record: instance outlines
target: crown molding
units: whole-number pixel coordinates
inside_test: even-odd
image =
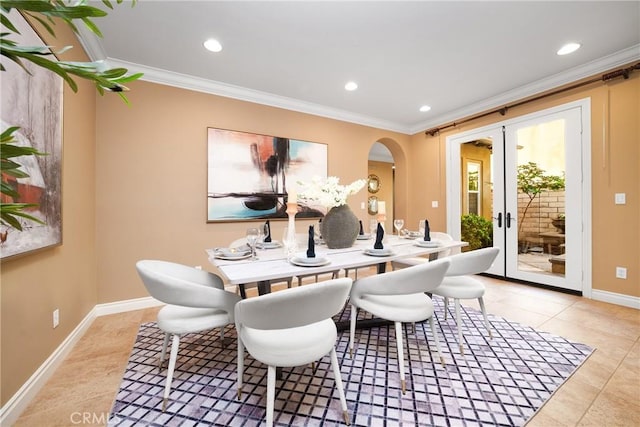
[[[452,111],[435,117],[411,127],[410,134],[415,134],[439,126],[492,109],[505,106],[507,104],[586,78],[602,72],[640,60],[640,43],[631,47],[571,69],[506,92],[470,105],[464,108]]]
[[[84,25],[77,25],[78,33],[78,38],[80,42],[82,47],[89,57],[91,61],[96,61],[105,60],[107,57],[107,55],[100,38],[92,32]]]
[[[145,73],[141,80],[220,96],[289,110],[409,135],[420,133],[427,129],[439,126],[520,100],[594,75],[635,61],[640,60],[640,43],[585,64],[503,93],[456,110],[439,115],[413,125],[407,125],[295,99],[233,85],[156,68],[108,57],[99,38],[83,26],[79,26],[79,40],[92,61],[104,60],[109,67],[124,67],[131,71]]]
[[[308,102],[233,85],[151,67],[112,58],[108,58],[105,62],[111,67],[124,67],[131,71],[145,73],[141,80],[210,94],[285,109],[371,127],[388,130],[405,134],[409,134],[409,128],[404,125],[388,121]]]

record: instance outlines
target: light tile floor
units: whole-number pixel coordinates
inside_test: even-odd
[[[596,347],[595,351],[579,370],[564,384],[529,422],[527,427],[552,426],[640,426],[640,311],[539,288],[482,277],[487,287],[485,298],[488,312],[527,325]],[[154,320],[158,309],[148,309],[97,318],[69,355],[14,425],[31,427],[104,425],[115,396],[140,324]],[[475,301],[464,302],[472,307],[479,308]],[[360,278],[369,273],[361,269],[358,274]]]

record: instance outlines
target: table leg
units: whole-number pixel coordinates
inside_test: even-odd
[[[270,293],[271,293],[271,288],[269,279],[265,281],[259,281],[257,282],[258,290],[258,294],[260,295],[264,295]]]
[[[246,299],[247,297],[246,295],[245,284],[239,284],[238,287],[239,287],[240,295],[242,299]]]
[[[377,266],[377,272],[378,274],[382,274],[386,272],[386,262],[384,263],[379,263]]]

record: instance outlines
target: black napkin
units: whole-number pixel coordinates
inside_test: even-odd
[[[427,219],[425,219],[425,228],[424,241],[431,241],[430,232],[429,223]]]
[[[270,230],[270,224],[269,220],[267,220],[264,226],[264,233],[265,237],[264,237],[263,241],[267,243],[272,242],[272,240]]]
[[[384,230],[381,224],[378,221],[376,235],[376,240],[374,245],[374,249],[384,249],[382,242],[384,235]]]
[[[359,220],[359,235],[364,235],[364,232],[362,220]]]
[[[315,238],[314,231],[314,226],[310,224],[308,234],[308,241],[307,258],[315,258],[315,253],[314,249],[315,245],[314,236]]]

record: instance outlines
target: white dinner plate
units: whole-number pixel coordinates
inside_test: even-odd
[[[363,252],[367,255],[374,256],[378,256],[382,257],[389,256],[394,254],[392,250],[388,248],[378,249],[373,248],[375,249],[365,249]]]
[[[422,240],[418,240],[414,243],[418,246],[428,248],[432,248],[439,247],[441,243],[437,240],[426,241]]]
[[[371,239],[371,234],[361,234],[363,235],[358,234],[357,236],[357,240],[367,240]]]
[[[280,248],[282,245],[277,241],[273,241],[271,242],[260,242],[256,244],[257,247],[261,249],[271,249]]]
[[[417,231],[408,231],[405,235],[406,238],[413,239],[421,237],[424,237],[424,234]]]
[[[252,254],[251,253],[251,249],[244,245],[236,247],[223,247],[215,248],[211,250],[214,256],[223,256],[229,258],[236,258]]]
[[[215,253],[215,258],[223,260],[230,260],[230,261],[246,259],[251,257],[251,253],[245,254],[241,254],[229,256],[226,256],[220,253]]]
[[[326,265],[330,263],[329,259],[325,257],[321,257],[309,258],[305,256],[304,257],[300,256],[295,256],[290,259],[292,264],[299,266],[308,267],[314,267]]]

